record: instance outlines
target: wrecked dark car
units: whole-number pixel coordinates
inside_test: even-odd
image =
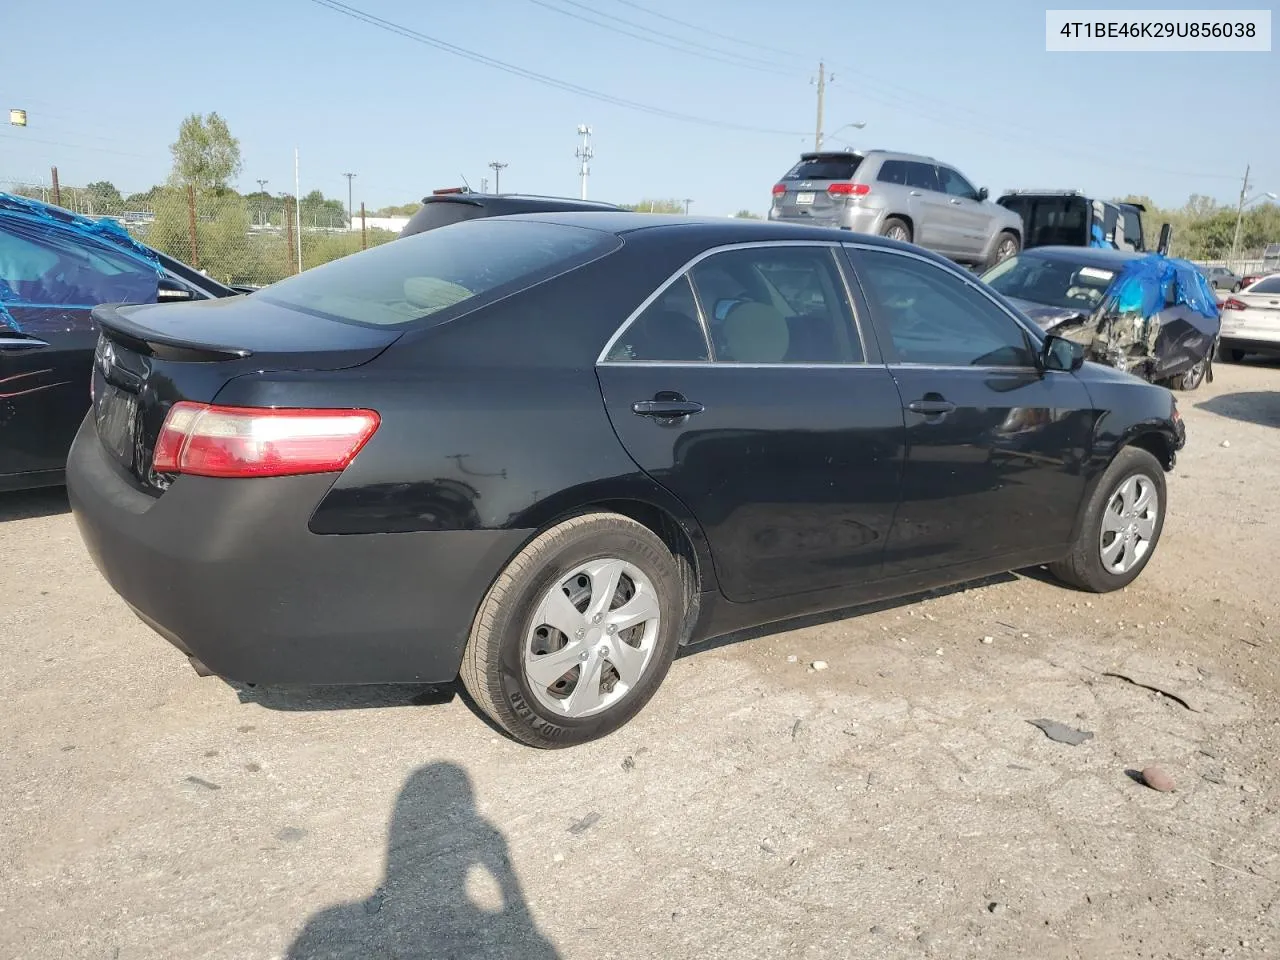
[[[982,279],[1044,330],[1084,345],[1087,357],[1174,389],[1193,390],[1212,375],[1212,358],[1220,329],[1220,313],[1211,288],[1198,268],[1186,260],[1114,249],[1058,246],[1027,250],[989,270]]]
[[[0,192],[0,491],[62,484],[67,450],[90,404],[89,387],[99,329],[91,318],[92,307],[104,303],[156,303],[234,297],[241,292],[217,282],[191,268],[136,241],[112,219],[95,220],[40,201]]]

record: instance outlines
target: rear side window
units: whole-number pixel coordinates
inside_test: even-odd
[[[941,192],[941,187],[935,165],[912,161],[906,163],[907,171],[907,185],[917,189]]]
[[[855,155],[842,154],[823,156],[801,160],[784,176],[782,180],[848,180],[853,178],[862,158]]]
[[[341,321],[374,326],[402,326],[477,298],[502,296],[582,265],[617,248],[622,242],[614,235],[566,225],[486,218],[429,231],[336,260],[273,284],[256,294],[271,303]]]
[[[707,344],[699,317],[698,309],[689,280],[685,274],[659,296],[627,327],[608,353],[606,359],[614,361],[643,361],[692,362],[709,360]]]
[[[907,185],[907,165],[904,161],[896,160],[885,160],[882,165],[877,177],[878,181],[891,184]]]

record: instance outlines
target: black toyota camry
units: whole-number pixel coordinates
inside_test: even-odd
[[[942,259],[902,243],[791,225],[595,212],[484,218],[428,231],[300,274],[245,297],[201,303],[100,309],[92,408],[72,447],[67,480],[79,528],[101,572],[139,616],[207,673],[254,683],[463,682],[481,708],[516,738],[539,747],[570,746],[625,724],[655,692],[680,645],[750,626],[1043,563],[1077,588],[1107,592],[1129,584],[1153,556],[1166,510],[1165,476],[1185,438],[1172,393],[1128,374],[1082,361],[1082,347],[1038,330],[989,287]]]

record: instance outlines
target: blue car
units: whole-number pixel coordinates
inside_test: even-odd
[[[230,297],[240,293],[159,252],[137,242],[113,220],[88,218],[49,204],[0,192],[0,491],[61,484],[69,446],[90,405],[89,385],[98,331],[89,311],[101,303],[148,303]]]

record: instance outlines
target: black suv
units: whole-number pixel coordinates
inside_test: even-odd
[[[476,218],[529,213],[583,211],[618,211],[623,209],[613,204],[567,198],[509,194],[495,194],[475,193],[464,187],[438,189],[423,199],[423,207],[413,215],[400,233],[401,238],[453,223]]]
[[[1106,201],[1088,197],[1080,190],[1013,190],[1000,197],[996,203],[1018,214],[1024,223],[1023,249],[1043,246],[1109,246],[1139,252],[1146,252],[1142,218],[1145,208],[1142,204]]]

